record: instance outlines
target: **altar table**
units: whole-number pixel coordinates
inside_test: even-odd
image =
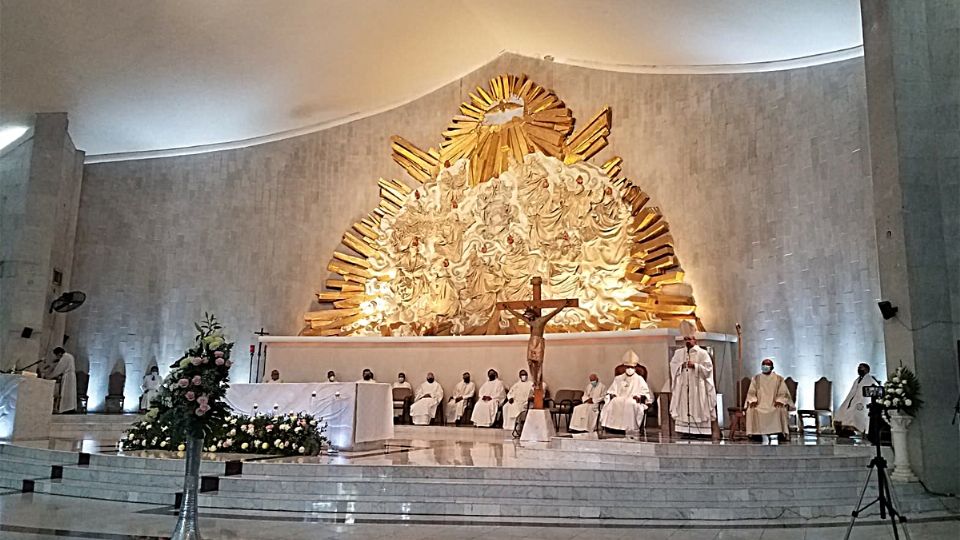
[[[275,410],[280,413],[297,412],[306,412],[323,421],[327,426],[325,434],[332,447],[343,450],[358,450],[380,447],[394,435],[392,393],[390,384],[357,382],[345,383],[327,383],[232,384],[226,393],[225,402],[236,412],[251,416],[257,413],[271,414]]]

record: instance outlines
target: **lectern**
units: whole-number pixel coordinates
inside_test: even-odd
[[[53,407],[54,381],[16,374],[0,374],[0,440],[44,439],[49,436],[51,418]]]

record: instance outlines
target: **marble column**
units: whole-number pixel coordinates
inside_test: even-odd
[[[0,152],[0,281],[0,369],[12,369],[29,365],[62,343],[65,323],[64,315],[49,313],[48,308],[53,299],[69,289],[74,251],[84,153],[76,150],[67,131],[67,115],[63,113],[36,114],[31,136]],[[32,328],[32,335],[22,338],[24,328]]]
[[[910,1],[865,0],[861,1],[877,245],[882,297],[900,308],[897,317],[883,324],[888,371],[893,371],[901,363],[918,373],[926,403],[909,430],[910,452],[913,468],[930,489],[943,492],[960,490],[960,427],[951,424],[952,408],[960,391],[957,350],[960,328],[960,221],[957,210],[960,206],[960,3],[955,0],[924,0]]]

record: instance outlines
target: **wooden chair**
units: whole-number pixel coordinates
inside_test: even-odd
[[[124,396],[124,391],[126,375],[120,372],[114,372],[110,374],[108,382],[108,393],[105,399],[105,412],[109,414],[119,414],[123,412]]]
[[[791,377],[788,377],[785,382],[792,401],[796,403],[798,393],[798,382]],[[794,432],[799,431],[799,425],[796,408],[788,411],[788,425],[790,430]]]
[[[81,371],[82,372],[76,372],[77,392],[77,413],[84,414],[87,412],[88,402],[88,397],[87,393],[89,384],[89,374]]]
[[[812,419],[814,423],[812,427],[817,435],[821,434],[822,425],[820,421],[821,417],[826,416],[830,419],[826,426],[832,426],[832,382],[824,377],[822,377],[815,382],[814,389],[814,409],[797,410],[798,420],[798,427],[802,432],[809,428],[805,420]]]
[[[739,381],[740,397],[741,401],[735,407],[728,407],[728,417],[730,418],[729,437],[732,440],[740,436],[745,436],[746,432],[746,421],[745,412],[747,395],[751,382],[750,377],[744,377]]]
[[[551,402],[549,409],[555,425],[556,430],[560,431],[560,420],[563,415],[566,419],[566,423],[568,427],[572,414],[573,408],[582,402],[583,390],[561,389],[556,392],[555,398],[550,400]]]
[[[399,418],[399,423],[404,424],[409,422],[409,408],[413,393],[412,389],[404,388],[393,388],[392,391],[394,418]],[[399,410],[399,415],[397,414]]]

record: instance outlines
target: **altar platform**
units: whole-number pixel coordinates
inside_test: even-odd
[[[526,368],[527,334],[512,335],[474,336],[361,337],[262,336],[259,340],[268,346],[264,373],[278,369],[284,382],[310,382],[326,380],[326,371],[333,370],[341,381],[358,381],[364,368],[371,368],[379,382],[393,382],[398,372],[405,372],[415,389],[430,370],[447,393],[451,392],[465,371],[469,371],[478,387],[485,381],[487,368],[495,368],[506,386],[516,383],[518,371]],[[652,391],[659,392],[668,386],[669,360],[674,350],[682,344],[677,329],[648,329],[624,331],[557,334],[547,334],[543,379],[550,390],[569,389],[583,390],[589,374],[595,372],[606,385],[612,381],[616,367],[627,350],[635,351],[648,372],[648,382]],[[731,395],[736,375],[733,371],[736,360],[736,336],[706,332],[697,334],[700,345],[713,352],[718,393]]]
[[[846,522],[865,479],[873,448],[830,437],[794,437],[790,443],[772,448],[744,442],[720,443],[663,438],[653,429],[644,440],[630,441],[617,437],[598,440],[559,437],[547,443],[519,444],[499,429],[416,426],[397,426],[394,436],[382,450],[291,457],[206,453],[201,468],[204,488],[200,498],[201,515],[224,517],[234,513],[281,512],[290,519],[317,520],[367,519],[371,522],[437,523],[452,519],[462,524],[514,524],[555,526],[655,527],[670,523],[697,526],[840,526]],[[50,439],[0,445],[0,489],[147,505],[170,512],[182,486],[183,460],[175,451],[118,452],[115,441],[76,440],[63,425]],[[928,496],[918,483],[895,484],[904,511],[914,520],[957,520],[957,499]],[[864,523],[877,523],[878,516],[870,514]]]

